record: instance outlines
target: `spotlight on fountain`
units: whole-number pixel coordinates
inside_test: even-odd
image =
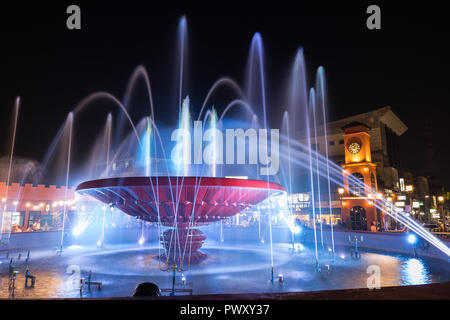
[[[144,237],[140,237],[139,241],[138,242],[139,245],[143,245],[145,241],[145,238]]]
[[[415,244],[417,241],[417,237],[413,234],[409,234],[407,238],[407,241],[411,244]]]
[[[280,285],[283,284],[284,280],[284,277],[282,273],[281,272],[278,276],[278,281]]]

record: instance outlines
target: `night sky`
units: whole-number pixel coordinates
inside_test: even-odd
[[[40,1],[36,4],[3,5],[0,14],[1,61],[0,66],[0,154],[7,154],[11,112],[15,97],[20,94],[22,101],[16,148],[17,155],[41,160],[51,141],[68,114],[83,97],[97,90],[108,91],[122,98],[130,74],[137,65],[144,64],[150,74],[157,113],[162,117],[172,116],[164,106],[176,104],[176,45],[178,19],[186,14],[188,25],[188,50],[187,89],[195,106],[201,104],[211,84],[221,76],[227,75],[242,83],[251,38],[255,32],[261,32],[266,52],[268,87],[277,89],[284,83],[298,47],[304,47],[310,81],[317,66],[323,65],[326,70],[329,91],[330,119],[337,119],[389,105],[410,129],[401,137],[400,154],[403,168],[422,175],[427,165],[425,131],[426,122],[430,122],[432,142],[436,156],[433,164],[441,173],[442,182],[450,186],[449,148],[450,126],[449,95],[450,54],[448,13],[444,3],[401,1],[389,2],[369,1],[314,1],[314,6],[305,1],[282,2],[238,1],[194,1],[152,3],[148,1],[97,2],[52,2]],[[87,140],[103,126],[108,107],[100,104],[83,115],[77,128],[80,141]],[[80,5],[82,13],[82,30],[72,32],[66,28],[66,7],[71,4]],[[379,4],[382,14],[382,29],[373,31],[366,28],[366,7],[371,4]],[[142,90],[137,90],[134,119],[141,117],[148,106]],[[282,106],[276,104],[276,94],[270,94],[272,119],[281,118]]]

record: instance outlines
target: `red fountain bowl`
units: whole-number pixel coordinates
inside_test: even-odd
[[[160,223],[164,226],[171,227],[179,230],[178,234],[182,235],[179,240],[182,244],[190,239],[194,260],[189,262],[194,263],[207,257],[203,253],[197,252],[205,239],[200,230],[195,230],[195,238],[188,232],[191,227],[204,225],[230,217],[261,202],[270,196],[284,193],[285,189],[279,184],[265,181],[229,178],[201,177],[154,176],[150,177],[126,177],[102,179],[83,182],[76,189],[77,193],[90,196],[104,203],[114,207],[129,215],[151,222]],[[173,229],[165,232],[162,240],[167,249],[174,247],[167,240]]]

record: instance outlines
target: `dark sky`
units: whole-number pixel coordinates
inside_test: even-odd
[[[109,91],[122,98],[128,78],[136,65],[143,64],[149,71],[158,113],[167,115],[167,105],[174,104],[177,24],[181,15],[186,15],[188,23],[188,89],[194,103],[200,104],[212,83],[221,76],[228,75],[242,83],[249,46],[254,32],[260,32],[264,41],[269,87],[279,88],[285,79],[298,46],[304,47],[310,80],[315,69],[322,64],[326,70],[329,91],[330,119],[336,119],[390,105],[410,129],[401,139],[400,153],[403,167],[421,175],[427,163],[425,148],[425,122],[429,120],[436,157],[433,165],[442,172],[442,181],[450,186],[449,149],[450,124],[449,97],[450,52],[448,15],[444,2],[378,1],[315,1],[269,2],[243,0],[239,2],[223,1],[144,2],[122,1],[118,3],[96,1],[76,2],[82,9],[82,31],[69,31],[66,27],[66,7],[73,2],[60,1],[56,6],[53,2],[41,1],[32,5],[21,3],[2,7],[0,14],[0,37],[1,49],[0,72],[0,150],[4,155],[8,146],[7,138],[14,99],[20,94],[22,102],[16,149],[18,155],[41,159],[69,111],[86,95],[97,90]],[[87,140],[104,121],[108,109],[99,104],[98,108],[90,110],[80,120],[81,137]],[[382,30],[371,31],[366,28],[366,7],[371,4],[379,4],[382,14]],[[272,116],[281,114],[280,106],[272,103]]]

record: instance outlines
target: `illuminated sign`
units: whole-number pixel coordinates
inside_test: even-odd
[[[433,213],[432,216],[432,218],[437,219],[441,218],[440,217],[440,214],[438,213]]]
[[[429,213],[433,213],[431,214],[436,213],[436,209],[435,208],[431,208],[429,211],[431,212]]]
[[[398,200],[406,200],[406,196],[402,195],[399,195],[398,198]]]
[[[420,208],[420,203],[419,202],[415,202],[415,200],[412,204],[412,207],[415,208]]]
[[[398,207],[404,207],[405,206],[405,202],[401,201],[397,202],[395,202],[395,206]]]

